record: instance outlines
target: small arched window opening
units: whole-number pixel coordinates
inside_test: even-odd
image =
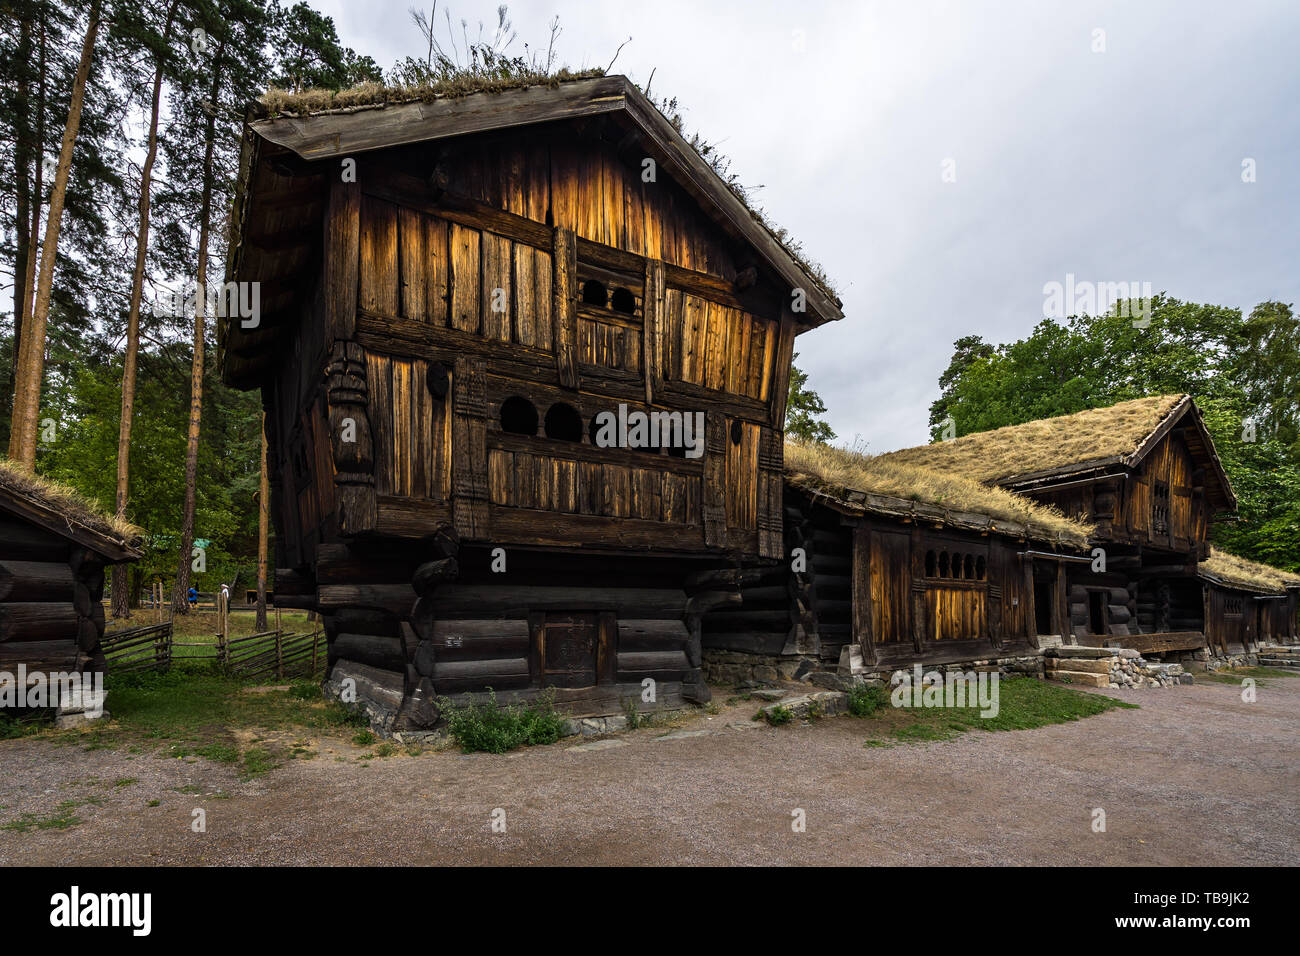
[[[584,429],[580,415],[573,407],[562,402],[551,405],[546,414],[544,423],[545,433],[548,438],[574,442],[581,442]]]
[[[629,315],[635,314],[636,306],[635,296],[629,289],[618,287],[613,290],[610,302],[611,308],[615,311]]]
[[[739,446],[742,440],[744,431],[742,423],[738,420],[732,422],[729,431],[730,440],[733,446]]]
[[[964,558],[964,571],[963,576],[967,579],[972,581],[975,577],[975,564],[973,555],[967,554]]]
[[[976,577],[980,580],[984,580],[986,576],[986,560],[982,555],[976,559]]]
[[[582,295],[582,303],[604,307],[608,304],[608,295],[605,285],[596,279],[589,279],[583,284]]]
[[[950,577],[950,572],[949,555],[947,551],[942,551],[939,557],[939,577]]]
[[[962,555],[955,553],[951,559],[951,576],[956,579],[961,579],[963,575],[963,564]]]
[[[526,398],[519,396],[511,396],[502,403],[500,413],[501,429],[508,433],[535,436],[538,428],[538,413],[533,403]]]
[[[925,573],[926,577],[934,577],[937,569],[937,556],[935,550],[930,550],[926,553],[925,562]]]

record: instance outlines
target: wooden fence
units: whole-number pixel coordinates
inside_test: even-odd
[[[101,648],[107,660],[107,665],[109,673],[122,673],[144,670],[166,671],[170,666],[172,658],[172,622],[150,625],[113,632],[106,632],[101,640]]]
[[[229,618],[225,600],[220,600],[218,609],[219,628],[214,641],[175,641],[172,621],[106,633],[101,645],[108,664],[108,672],[113,674],[147,670],[167,671],[174,660],[214,662],[232,675],[244,679],[281,679],[313,676],[325,658],[325,638],[318,626],[310,632],[285,634],[276,611],[276,629],[243,637],[229,638]],[[177,648],[186,649],[178,656],[174,653]]]

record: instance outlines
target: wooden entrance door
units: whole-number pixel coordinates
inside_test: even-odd
[[[597,683],[598,663],[600,652],[600,622],[598,613],[580,612],[552,612],[546,614],[542,625],[541,668],[541,685],[562,688],[580,688],[593,686]]]

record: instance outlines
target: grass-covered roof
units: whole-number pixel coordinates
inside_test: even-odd
[[[1209,558],[1199,564],[1199,573],[1217,583],[1276,594],[1283,594],[1287,587],[1300,587],[1300,575],[1247,559],[1212,546]]]
[[[0,458],[0,499],[8,498],[14,505],[21,506],[23,513],[42,517],[47,525],[62,526],[70,537],[78,537],[78,532],[86,532],[124,551],[138,552],[143,531],[130,523],[106,513],[94,502],[74,489],[28,471],[5,458]]]
[[[1036,503],[1030,499],[947,470],[927,468],[881,456],[871,456],[818,443],[786,443],[784,468],[791,483],[810,491],[826,495],[847,510],[935,520],[954,527],[1046,541],[1084,549],[1093,527],[1069,518],[1053,508]]]
[[[1130,457],[1170,414],[1186,400],[1184,395],[1157,395],[973,434],[954,439],[897,451],[879,456],[891,462],[956,473],[986,483],[1001,483],[1020,476],[1113,461]]]

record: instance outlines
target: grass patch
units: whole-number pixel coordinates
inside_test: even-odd
[[[25,833],[29,832],[33,829],[42,830],[65,830],[84,822],[72,812],[82,806],[102,804],[102,800],[93,797],[76,800],[61,801],[50,816],[42,816],[32,813],[23,813],[19,817],[0,826],[0,830],[4,830]]]
[[[1030,729],[1082,719],[1114,709],[1136,709],[1137,705],[1102,695],[1084,693],[1024,676],[999,680],[999,709],[996,716],[982,717],[979,707],[939,708],[883,706],[889,697],[881,688],[881,697],[870,714],[873,736],[867,742],[867,746],[883,746],[890,740],[902,742],[925,742],[951,739],[970,730],[980,730],[992,732]]]
[[[1243,679],[1248,678],[1254,679],[1258,686],[1267,686],[1267,680],[1274,678],[1293,678],[1300,677],[1300,673],[1278,668],[1255,666],[1249,666],[1215,671],[1196,675],[1196,680],[1207,680],[1225,684],[1240,685]]]
[[[550,744],[558,741],[563,734],[565,719],[554,711],[553,696],[545,693],[524,707],[514,706],[498,707],[494,691],[489,691],[489,699],[486,703],[457,706],[444,697],[438,701],[447,723],[449,732],[464,753],[478,752],[503,753],[520,747]]]
[[[52,726],[51,711],[47,712],[38,712],[15,717],[8,714],[0,714],[0,740],[21,738],[33,735]]]

